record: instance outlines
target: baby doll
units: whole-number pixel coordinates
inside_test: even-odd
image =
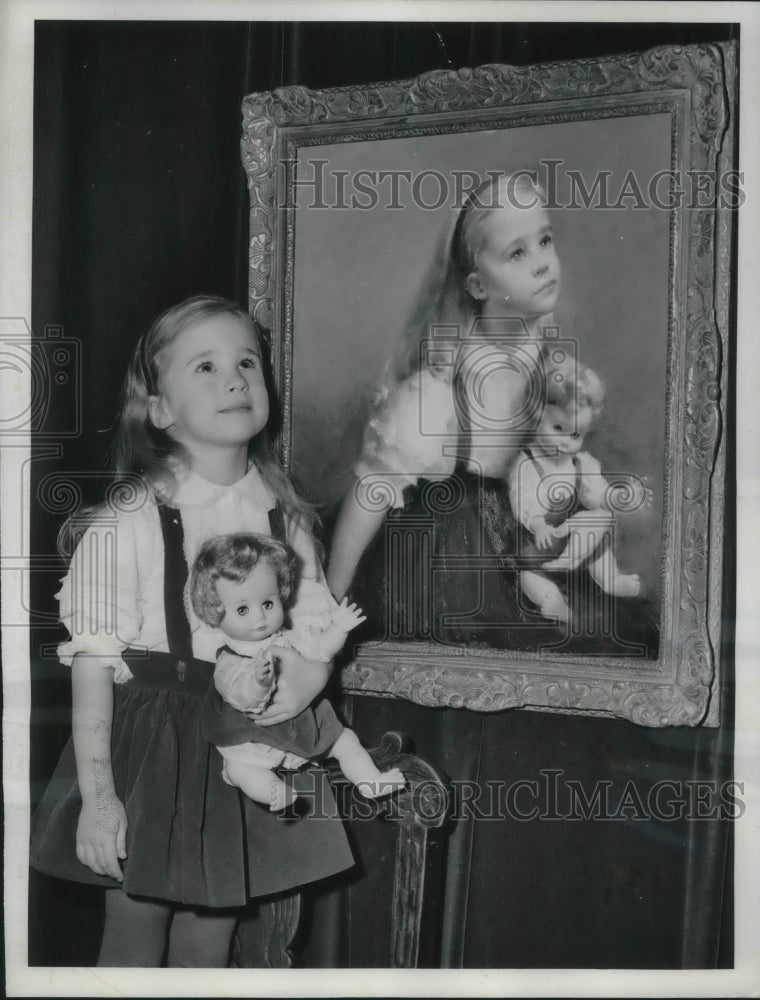
[[[293,592],[298,572],[298,558],[291,548],[269,536],[249,532],[214,537],[203,545],[195,562],[191,582],[191,597],[194,610],[203,623],[221,631],[231,642],[218,650],[213,685],[223,700],[222,728],[215,728],[215,742],[224,760],[223,778],[240,789],[253,800],[269,805],[271,811],[283,810],[297,798],[295,790],[272,772],[275,768],[296,769],[309,761],[326,755],[336,759],[345,775],[366,797],[375,798],[401,788],[406,780],[397,767],[381,773],[354,733],[341,724],[329,702],[323,698],[291,721],[271,726],[255,726],[255,740],[245,739],[246,722],[239,714],[254,718],[264,710],[276,688],[276,647],[291,646],[307,659],[328,661],[343,647],[349,631],[365,620],[360,610],[343,600],[333,611],[331,624],[325,629],[284,630],[287,602]]]
[[[600,462],[582,449],[584,437],[603,408],[604,389],[598,375],[576,361],[567,361],[547,368],[545,405],[531,445],[520,452],[510,474],[510,499],[514,513],[520,524],[520,563],[534,568],[523,568],[520,573],[521,588],[544,616],[568,622],[571,608],[558,585],[544,570],[562,570],[568,537],[574,530],[582,527],[587,556],[586,567],[591,577],[605,593],[619,597],[637,597],[642,586],[637,574],[623,574],[618,567],[612,543],[612,518],[610,485],[601,473]],[[628,509],[651,503],[651,491],[643,489],[633,477],[624,488],[630,492]]]

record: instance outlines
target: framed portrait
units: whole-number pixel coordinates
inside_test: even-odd
[[[441,260],[442,241],[484,177],[527,175],[542,194],[562,268],[562,289],[541,346],[544,384],[554,362],[569,358],[598,374],[606,401],[582,442],[601,468],[614,527],[608,539],[622,574],[638,581],[636,592],[618,596],[590,588],[585,599],[600,606],[601,635],[575,629],[578,605],[559,633],[534,614],[524,640],[470,641],[467,630],[441,631],[436,575],[442,571],[435,526],[458,503],[449,481],[432,481],[411,517],[395,506],[376,539],[390,601],[384,627],[361,638],[342,665],[342,685],[347,692],[484,711],[512,708],[621,717],[645,726],[718,725],[722,629],[726,422],[729,394],[732,222],[743,198],[740,175],[734,170],[736,51],[730,42],[520,68],[490,64],[469,70],[435,71],[410,80],[318,91],[294,86],[245,98],[242,152],[250,189],[250,311],[270,336],[275,376],[282,406],[281,457],[307,498],[331,517],[355,484],[388,362]],[[477,339],[478,331],[435,327],[424,331],[420,349],[436,355],[437,371],[457,364],[457,338]],[[417,620],[395,616],[392,590],[414,587],[423,597]],[[484,594],[501,569],[486,560],[480,569]],[[379,505],[389,504],[380,483],[374,485]],[[417,430],[427,434],[423,406]]]

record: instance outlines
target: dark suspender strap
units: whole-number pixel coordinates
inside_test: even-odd
[[[577,455],[574,455],[572,459],[576,474],[575,479],[576,505],[578,503],[580,498],[581,478],[581,469],[579,460]]]
[[[272,536],[283,543],[287,543],[284,510],[280,501],[278,499],[273,509],[269,511],[270,532]]]
[[[164,602],[168,645],[171,653],[182,661],[191,660],[193,656],[191,632],[185,609],[184,591],[188,576],[188,569],[184,553],[184,537],[180,511],[159,503],[158,509],[164,544]]]
[[[530,448],[524,446],[523,450],[533,464],[537,472],[541,475],[541,470],[535,457],[532,452]]]

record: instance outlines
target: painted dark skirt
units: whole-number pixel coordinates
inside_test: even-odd
[[[572,625],[558,624],[541,617],[534,605],[520,592],[519,573],[522,566],[536,568],[535,554],[525,554],[504,481],[459,470],[445,480],[421,480],[405,492],[405,507],[389,511],[384,524],[360,561],[349,595],[369,616],[363,628],[352,634],[352,640],[422,641],[474,648],[494,648],[538,653],[554,651],[576,655],[657,656],[659,633],[654,608],[643,598],[613,599],[602,594],[584,569],[553,575],[569,601],[573,614]]]

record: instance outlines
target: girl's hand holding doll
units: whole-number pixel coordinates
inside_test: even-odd
[[[331,663],[307,660],[293,648],[281,646],[271,646],[271,653],[279,663],[276,692],[272,702],[265,711],[256,717],[258,725],[267,726],[290,720],[304,711],[323,690],[327,683],[331,670]]]
[[[538,548],[542,550],[549,548],[556,537],[560,537],[564,532],[558,531],[554,528],[546,523],[542,518],[536,516],[530,524],[534,534],[534,539]]]
[[[275,696],[277,685],[276,662],[271,649],[261,650],[253,657],[240,655],[228,649],[220,650],[217,659],[217,672],[228,677],[236,675],[244,677],[247,698],[251,707],[243,713],[256,722]]]
[[[253,673],[255,683],[261,690],[261,700],[256,706],[243,712],[258,724],[267,726],[291,719],[303,712],[321,692],[329,677],[329,664],[307,660],[290,647],[273,646],[259,652],[254,658],[227,651],[220,652],[217,667],[235,672],[242,666],[246,674]]]

